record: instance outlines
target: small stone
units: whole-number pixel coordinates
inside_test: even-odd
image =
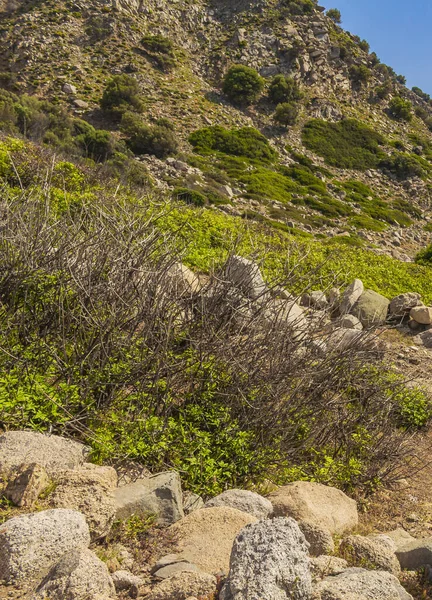
[[[77,92],[77,90],[75,86],[71,84],[67,83],[65,83],[62,88],[64,93],[71,95],[75,95]]]
[[[154,576],[160,579],[166,579],[172,577],[174,574],[184,572],[200,572],[200,570],[195,564],[185,561],[180,561],[166,566],[154,572]]]

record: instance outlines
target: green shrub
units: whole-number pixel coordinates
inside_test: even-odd
[[[139,116],[133,113],[125,112],[122,117],[120,126],[122,131],[128,136],[126,142],[128,146],[134,153],[139,155],[146,154],[151,154],[160,158],[164,158],[178,152],[178,141],[176,136],[170,123],[161,125],[146,125]]]
[[[367,66],[363,65],[352,65],[349,70],[350,79],[355,83],[367,83],[371,77],[371,71]]]
[[[143,103],[141,98],[139,85],[135,78],[126,74],[113,76],[108,82],[104,90],[100,103],[102,109],[108,111],[122,113],[128,110],[134,109],[140,112],[143,108]]]
[[[276,104],[292,102],[298,102],[303,96],[299,86],[293,78],[282,75],[276,75],[272,81],[269,90],[269,96],[272,102]]]
[[[188,204],[191,204],[197,206],[205,206],[206,202],[206,197],[201,193],[195,190],[187,188],[175,188],[173,192],[173,198],[180,200]]]
[[[277,105],[274,116],[275,121],[280,124],[286,126],[293,126],[296,122],[299,114],[299,110],[298,105],[293,102],[285,102]]]
[[[156,63],[158,67],[165,71],[170,71],[175,65],[175,57],[174,44],[170,39],[160,35],[149,35],[144,36],[140,43],[144,48],[146,52]]]
[[[328,10],[327,10],[326,14],[333,22],[337,24],[341,24],[342,20],[341,13],[339,9],[333,8]]]
[[[390,94],[392,91],[392,86],[390,82],[391,81],[386,81],[383,85],[379,86],[376,87],[374,91],[377,98],[381,100],[387,98]]]
[[[407,81],[405,76],[400,74],[396,76],[396,79],[400,84],[405,85],[406,85]]]
[[[223,83],[223,91],[231,101],[237,104],[246,105],[250,104],[256,101],[261,94],[264,88],[264,79],[253,69],[243,65],[235,65],[230,68],[225,76]]]
[[[78,145],[81,149],[84,155],[98,162],[103,162],[110,158],[113,154],[115,150],[116,144],[115,140],[110,132],[103,130],[97,130],[92,128],[92,130],[90,130],[77,136],[75,140]]]
[[[427,102],[431,99],[430,95],[424,92],[421,88],[414,86],[412,89],[413,92],[422,99]]]
[[[358,45],[360,48],[362,50],[367,53],[369,53],[370,49],[370,44],[366,41],[368,40],[362,39],[358,44]]]
[[[412,105],[410,101],[406,100],[399,96],[395,96],[391,101],[389,107],[389,115],[396,120],[403,121],[411,121],[412,117]]]
[[[317,0],[283,0],[282,5],[286,8],[289,15],[304,15],[311,14],[316,7],[317,3]]]
[[[261,134],[258,130],[250,127],[246,127],[228,130],[220,126],[211,126],[193,132],[189,137],[189,141],[197,152],[205,152],[218,151],[230,155],[271,162],[275,160],[277,156],[276,152],[270,145],[266,137]]]
[[[414,155],[403,153],[395,153],[390,156],[382,160],[379,165],[380,168],[388,170],[400,179],[406,179],[412,177],[422,177],[424,174],[424,170],[417,157]]]
[[[341,168],[364,170],[376,167],[383,154],[379,146],[384,144],[384,138],[361,122],[351,119],[345,119],[337,123],[332,123],[321,120],[315,119],[308,122],[303,129],[303,142],[306,147],[325,158],[327,164]]]
[[[417,253],[416,258],[415,256],[415,261],[417,264],[429,266],[432,265],[432,243],[425,248]]]

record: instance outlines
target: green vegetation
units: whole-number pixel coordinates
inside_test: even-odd
[[[351,80],[355,83],[363,84],[368,82],[371,77],[372,73],[370,69],[366,65],[360,64],[362,65],[355,65],[351,66],[349,72]]]
[[[130,149],[137,155],[150,154],[157,156],[159,158],[164,158],[177,152],[178,146],[178,142],[170,122],[161,121],[160,124],[150,125],[145,124],[139,116],[133,113],[124,112],[121,122],[121,129],[128,136],[127,143]]]
[[[396,96],[391,100],[389,107],[389,113],[392,118],[399,121],[411,121],[412,117],[412,103],[408,100],[404,100],[401,96]]]
[[[138,111],[142,111],[143,107],[139,85],[135,78],[126,74],[113,76],[108,82],[104,90],[100,103],[102,109],[108,111],[115,113],[122,113],[128,110],[134,109]]]
[[[294,275],[281,283],[297,294],[316,277],[322,287],[360,277],[366,286],[390,296],[413,288],[419,291],[427,302],[432,296],[430,270],[425,266],[402,263],[338,242],[296,241],[288,232],[197,207],[201,198],[190,190],[177,190],[189,204],[183,205],[181,197],[164,206],[144,196],[138,198],[117,184],[115,198],[93,172],[63,161],[54,164],[49,192],[40,186],[37,148],[11,138],[0,144],[0,172],[5,181],[4,216],[8,224],[8,238],[0,246],[4,275],[0,278],[1,316],[1,347],[11,350],[1,354],[0,402],[2,422],[11,428],[23,426],[72,433],[79,418],[81,435],[93,448],[93,458],[99,461],[127,457],[155,470],[170,466],[180,471],[187,487],[203,494],[214,494],[228,486],[249,487],[270,478],[281,483],[301,478],[335,484],[346,489],[374,486],[388,468],[381,458],[384,451],[392,464],[399,465],[394,440],[423,426],[431,412],[426,396],[406,391],[402,382],[391,379],[379,384],[371,367],[365,368],[363,354],[333,354],[330,361],[311,354],[296,361],[285,361],[286,352],[295,357],[295,340],[272,334],[265,344],[256,344],[255,316],[246,329],[251,334],[239,336],[226,311],[227,288],[214,287],[205,307],[182,298],[179,305],[170,287],[172,261],[180,251],[184,262],[203,271],[221,267],[234,246],[240,255],[256,254],[268,281],[278,281],[296,265]],[[273,170],[252,165],[247,159],[217,153],[215,159],[257,185],[272,174],[276,190],[282,180],[291,188],[313,189],[324,197],[326,186],[304,164]],[[339,397],[335,412],[328,401],[329,393]],[[268,376],[269,355],[277,378]],[[351,184],[361,198],[369,191]],[[199,320],[184,317],[202,310]],[[24,189],[13,191],[18,176]],[[322,433],[333,443],[321,445]],[[327,205],[336,211],[347,205]],[[55,240],[56,254],[49,254]]]
[[[335,123],[315,119],[307,122],[303,130],[303,142],[306,147],[325,158],[327,164],[341,168],[364,170],[376,167],[383,156],[380,146],[384,144],[384,138],[379,134],[360,122],[353,119],[345,119],[339,122]]]
[[[413,92],[418,96],[424,100],[424,101],[429,102],[431,98],[429,94],[425,93],[421,88],[414,86],[412,89]]]
[[[339,9],[333,8],[328,10],[327,10],[326,14],[333,22],[337,24],[341,24],[342,20],[341,13]]]
[[[256,101],[261,94],[264,88],[264,79],[253,69],[243,65],[235,65],[230,68],[225,76],[223,83],[223,91],[232,102],[241,105],[248,105]]]
[[[271,162],[275,160],[277,156],[276,151],[272,149],[266,137],[257,130],[250,127],[228,130],[220,126],[213,126],[198,130],[191,134],[189,141],[197,152],[204,153],[214,151],[221,152],[230,155],[250,158],[266,162]]]
[[[282,125],[287,126],[291,126],[295,125],[298,117],[299,111],[298,105],[293,102],[283,102],[285,103],[278,104],[276,108],[274,118],[276,122]]]
[[[141,43],[146,53],[156,64],[159,68],[166,72],[170,71],[175,65],[175,54],[173,41],[161,35],[149,35],[144,36]]]
[[[299,86],[293,78],[282,75],[276,75],[271,82],[269,89],[269,97],[272,102],[276,104],[291,102],[298,102],[303,96]]]

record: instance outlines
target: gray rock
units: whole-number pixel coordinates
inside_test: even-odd
[[[245,258],[238,256],[231,256],[227,264],[226,271],[226,278],[243,292],[247,297],[255,300],[264,294],[266,290],[266,286],[261,274],[260,270],[257,264]]]
[[[323,310],[327,308],[329,304],[326,297],[325,293],[319,290],[315,291],[310,292],[310,306],[319,310]]]
[[[279,299],[273,299],[265,308],[263,317],[267,323],[273,327],[281,328],[285,327],[299,334],[305,332],[308,326],[303,309],[295,302],[289,300]]]
[[[426,348],[432,348],[432,329],[423,332],[414,337],[413,340],[416,344],[422,345]],[[418,323],[419,327],[421,327],[420,323],[419,325]]]
[[[31,508],[36,502],[42,492],[48,488],[50,480],[44,468],[36,464],[23,465],[17,473],[15,477],[8,482],[4,495],[9,500],[17,506]]]
[[[371,290],[365,290],[351,310],[351,313],[359,319],[364,327],[371,327],[381,325],[385,323],[387,318],[389,306],[389,300],[380,294]]]
[[[158,559],[154,566],[152,567],[151,572],[153,574],[159,570],[167,566],[180,562],[185,562],[184,558],[177,554],[172,554],[166,555]]]
[[[396,576],[400,573],[400,567],[393,548],[389,548],[389,544],[377,537],[371,538],[355,535],[347,537],[343,540],[340,546],[340,553],[353,564],[368,566],[370,568],[387,571]]]
[[[22,464],[35,463],[44,468],[50,476],[64,470],[76,468],[83,464],[91,449],[82,444],[54,435],[49,435],[31,431],[9,431],[0,436],[0,473],[9,476],[13,473],[18,471]]]
[[[273,507],[270,501],[254,492],[237,489],[232,489],[224,492],[206,502],[205,507],[228,506],[250,514],[260,519],[264,519],[270,516],[273,511]]]
[[[122,487],[117,488],[114,492],[114,496],[116,504],[116,517],[119,519],[125,519],[129,517],[133,514],[147,514],[151,513],[157,515],[158,523],[162,525],[168,525],[176,522],[184,516],[182,501],[182,494],[180,478],[178,474],[174,472],[168,472],[155,475],[147,478],[141,479]]]
[[[320,579],[330,575],[336,575],[341,573],[347,569],[348,565],[347,561],[341,558],[329,555],[321,555],[316,557],[312,557],[310,561],[311,572],[315,578]]]
[[[188,491],[183,494],[183,508],[185,515],[189,514],[195,510],[199,510],[204,507],[204,501],[201,496]]]
[[[411,309],[421,304],[421,298],[420,294],[412,292],[408,292],[397,296],[391,300],[389,308],[389,314],[396,318],[402,318],[408,315]]]
[[[340,305],[340,314],[343,315],[350,312],[352,308],[363,293],[364,291],[364,286],[361,280],[355,279],[345,290],[342,295]]]
[[[353,315],[350,314],[346,314],[341,318],[340,322],[340,326],[344,329],[351,329],[360,331],[363,330],[363,326],[361,322],[358,318]]]
[[[146,600],[185,600],[191,597],[208,597],[216,592],[216,577],[205,573],[182,572],[174,575],[168,579],[164,580],[156,585],[152,590],[149,595],[146,596]]]
[[[384,533],[388,538],[392,539],[395,545],[395,551],[402,547],[407,545],[412,542],[417,540],[412,536],[405,530],[402,528],[395,528],[397,529]]]
[[[335,548],[334,542],[331,533],[325,528],[306,521],[298,521],[299,527],[306,539],[309,545],[309,552],[310,556],[319,557],[317,556],[330,554],[334,552]]]
[[[23,580],[42,575],[55,563],[62,554],[77,548],[87,548],[90,543],[90,533],[84,515],[76,511],[63,509],[55,509],[20,516],[10,519],[0,526],[0,578],[7,581],[16,580]]]
[[[286,518],[278,518],[271,520],[267,520],[246,526],[239,534],[234,543],[231,555],[229,576],[220,594],[220,600],[256,600],[261,599],[284,600],[304,600],[309,599],[312,589],[308,555],[308,545],[296,522],[292,519]]]
[[[179,561],[161,568],[153,572],[154,576],[160,579],[167,579],[173,576],[174,574],[184,572],[200,572],[200,569],[194,564],[187,561]]]
[[[129,571],[125,570],[119,570],[114,572],[111,576],[116,592],[128,591],[130,596],[137,597],[139,591],[139,587],[143,584],[143,580]]]
[[[63,86],[63,92],[67,93],[65,94],[75,95],[77,91],[76,87],[74,85],[67,83],[66,82]]]
[[[87,549],[75,549],[63,555],[58,563],[53,566],[38,587],[31,600],[47,599],[52,600],[87,600],[98,595],[105,598],[116,598],[115,588],[107,567],[94,553]]]
[[[360,330],[354,329],[338,328],[331,333],[327,338],[327,343],[330,348],[337,349],[343,351],[353,347],[361,343],[366,342],[366,339]]]
[[[425,539],[421,539],[410,542],[400,547],[396,551],[396,555],[402,569],[416,570],[425,565],[432,565],[432,538],[427,538]]]
[[[420,324],[425,325],[430,325],[432,322],[432,307],[418,306],[411,309],[410,314],[411,319]]]
[[[299,481],[282,487],[269,495],[269,499],[273,505],[275,516],[289,516],[299,521],[306,521],[317,525],[328,530],[332,534],[340,534],[350,530],[358,525],[358,515],[356,502],[336,488],[312,482]]]
[[[66,471],[59,475],[56,481],[56,487],[50,498],[50,505],[56,508],[68,508],[77,510],[85,515],[92,537],[96,538],[105,535],[109,532],[116,513],[116,506],[113,493],[117,484],[117,475],[115,470],[111,467],[87,464],[78,469],[71,471]]]
[[[323,581],[317,583],[314,592],[314,600],[413,600],[411,595],[407,593],[401,585],[396,577],[389,573],[384,571],[370,571],[358,568],[350,568],[338,575],[325,578]]]

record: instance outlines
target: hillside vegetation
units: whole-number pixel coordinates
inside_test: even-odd
[[[404,472],[403,446],[430,418],[430,404],[424,390],[407,388],[381,350],[361,342],[356,349],[318,352],[315,342],[325,336],[321,322],[311,328],[304,355],[296,338],[275,333],[274,322],[257,326],[255,313],[239,326],[223,299],[236,296],[223,283],[226,263],[233,254],[255,259],[269,286],[300,299],[305,290],[343,288],[355,278],[389,299],[406,292],[419,292],[425,304],[432,302],[429,238],[432,171],[432,105],[420,89],[409,91],[394,70],[380,62],[366,42],[346,32],[313,1],[171,2],[149,0],[141,7],[125,0],[114,5],[19,2],[1,12],[0,173],[2,180],[0,262],[1,337],[0,422],[3,429],[28,427],[74,435],[91,444],[96,461],[137,460],[154,471],[175,467],[190,490],[212,495],[230,486],[254,487],[306,478],[366,492]],[[181,262],[198,274],[205,292],[177,296],[173,273]]]

